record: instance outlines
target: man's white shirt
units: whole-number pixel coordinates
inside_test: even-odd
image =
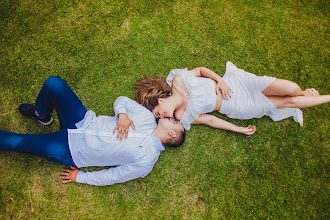
[[[79,171],[76,180],[77,182],[95,185],[109,185],[126,181],[145,176],[150,173],[159,156],[161,151],[166,150],[158,137],[151,135],[151,132],[158,126],[152,113],[143,106],[128,98],[122,96],[117,98],[114,104],[115,117],[103,116],[96,116],[95,112],[89,110],[85,115],[84,119],[76,124],[77,129],[68,129],[68,140],[71,153],[73,160],[77,167],[100,166],[115,166],[108,169],[90,172]],[[118,114],[125,113],[134,123],[136,129],[129,128],[128,138],[121,141],[116,140],[117,133],[113,135],[113,131],[117,124],[118,120]]]

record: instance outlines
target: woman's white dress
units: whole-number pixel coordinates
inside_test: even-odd
[[[226,71],[223,77],[224,80],[233,91],[230,99],[222,101],[220,112],[230,118],[237,119],[245,119],[260,118],[265,115],[269,116],[274,121],[278,121],[293,116],[294,120],[302,126],[303,124],[303,118],[302,111],[297,108],[287,108],[277,109],[273,103],[261,92],[270,85],[276,78],[267,76],[257,76],[253,74],[237,68],[234,64],[229,61],[226,64]],[[201,77],[195,77],[193,72],[186,69],[174,69],[169,74],[166,81],[171,87],[174,76],[180,75],[182,78],[185,84],[189,94],[189,98],[187,108],[180,121],[186,130],[190,130],[190,124],[197,119],[200,114],[208,113],[213,111],[215,107],[216,101],[215,87],[212,79]]]

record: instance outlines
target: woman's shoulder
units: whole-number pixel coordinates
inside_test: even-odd
[[[177,75],[173,78],[172,83],[172,85],[175,86],[182,85],[184,82],[181,76],[182,75]]]
[[[178,75],[185,76],[183,75],[192,74],[194,73],[192,71],[187,69],[187,68],[183,69],[175,69],[171,70],[168,76],[168,78],[173,78]]]
[[[166,77],[166,81],[171,87],[173,79],[177,76],[180,75],[183,79],[184,81],[186,77],[189,77],[194,74],[191,70],[190,72],[187,68],[183,69],[175,69],[171,70],[167,78]]]

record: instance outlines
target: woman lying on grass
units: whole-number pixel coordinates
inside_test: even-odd
[[[260,118],[265,115],[269,116],[273,121],[278,121],[293,116],[294,120],[303,126],[303,116],[302,111],[298,108],[304,108],[319,105],[330,101],[330,95],[321,95],[314,89],[307,89],[303,91],[300,86],[293,82],[268,76],[257,76],[253,74],[237,68],[234,64],[228,61],[226,64],[226,71],[223,78],[218,75],[210,69],[203,67],[196,68],[190,71],[186,69],[176,69],[172,70],[166,80],[159,77],[144,78],[135,84],[133,88],[137,90],[135,97],[136,101],[148,108],[153,113],[156,118],[168,118],[174,117],[177,121],[181,122],[186,130],[190,130],[190,124],[204,124],[215,128],[228,130],[248,135],[253,134],[256,129],[254,126],[242,127],[237,126],[212,115],[206,113],[218,111],[230,118],[237,119],[245,119]]]

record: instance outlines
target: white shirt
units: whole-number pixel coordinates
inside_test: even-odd
[[[161,151],[165,149],[159,138],[150,134],[157,126],[154,116],[149,110],[132,100],[126,97],[118,97],[114,104],[114,109],[116,116],[120,113],[125,113],[134,122],[136,129],[129,128],[128,138],[122,141],[116,140],[117,133],[113,135],[113,131],[118,121],[118,117],[101,116],[96,117],[96,113],[91,110],[87,112],[83,120],[76,124],[77,129],[68,129],[68,137],[70,150],[73,160],[77,167],[100,166],[116,166],[111,168],[98,171],[89,172],[79,171],[76,180],[77,182],[95,185],[109,185],[126,181],[145,176],[150,173],[159,156]]]

